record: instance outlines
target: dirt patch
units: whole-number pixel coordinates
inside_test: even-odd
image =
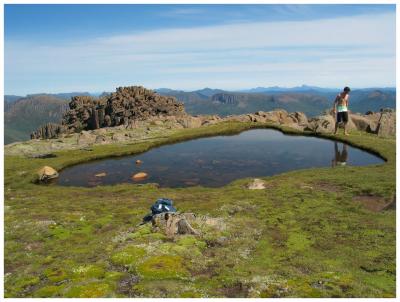
[[[219,266],[215,263],[211,265],[206,265],[206,266],[198,270],[195,270],[191,271],[191,275],[194,277],[212,278],[216,276],[218,276],[218,274],[216,271],[216,270],[218,267]]]
[[[319,182],[314,184],[314,189],[319,190],[321,190],[329,192],[337,193],[343,191],[343,190],[340,186],[327,182]]]
[[[386,210],[395,209],[396,201],[395,197],[394,197],[390,200],[387,199],[383,197],[375,195],[357,195],[352,198],[352,200],[358,203],[359,203],[367,209],[374,212],[380,212],[384,210]]]
[[[227,286],[220,289],[224,296],[228,298],[244,298],[248,296],[248,288],[240,282],[237,283],[231,286]]]

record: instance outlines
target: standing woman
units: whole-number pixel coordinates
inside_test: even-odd
[[[338,130],[338,127],[339,123],[343,122],[344,126],[344,134],[348,136],[348,133],[346,129],[346,127],[348,120],[348,102],[349,98],[350,88],[346,86],[342,92],[336,96],[333,109],[334,113],[336,113],[336,117],[335,130],[334,134],[336,135]]]

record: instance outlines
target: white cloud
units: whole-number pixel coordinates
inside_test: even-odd
[[[19,41],[6,41],[5,50],[6,92],[16,86],[23,77],[32,85],[39,85],[41,79],[62,75],[59,82],[65,89],[74,90],[75,85],[87,83],[87,90],[93,88],[97,90],[110,89],[110,85],[116,81],[134,83],[145,83],[153,88],[164,86],[186,89],[208,86],[227,88],[242,88],[270,84],[286,86],[304,83],[326,86],[337,86],[345,78],[361,86],[395,85],[395,14],[391,13],[371,16],[367,15],[320,20],[284,22],[264,22],[210,26],[192,28],[155,30],[127,35],[120,35],[70,43],[44,45]],[[35,89],[45,91],[51,87],[39,87]],[[246,80],[241,80],[241,74],[246,74]],[[98,79],[95,84],[90,77]],[[54,86],[58,79],[52,79]],[[80,79],[74,84],[74,78]],[[69,77],[68,82],[62,77]]]

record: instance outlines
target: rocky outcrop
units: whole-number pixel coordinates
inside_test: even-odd
[[[123,126],[128,127],[137,121],[148,120],[155,117],[160,118],[168,116],[186,116],[183,105],[176,101],[175,97],[169,97],[161,96],[151,90],[146,89],[140,86],[134,86],[130,87],[119,87],[115,92],[98,99],[88,96],[74,96],[69,104],[69,110],[66,112],[60,125],[55,124],[43,126],[31,134],[31,138],[52,138],[57,137],[62,133],[70,133],[79,132],[83,130],[92,130],[106,127]]]
[[[46,138],[50,139],[59,137],[60,135],[66,132],[66,128],[62,125],[54,123],[48,123],[36,130],[35,132],[31,133],[31,139]]]
[[[347,126],[348,130],[355,130],[367,132],[376,134],[383,137],[386,137],[395,135],[396,129],[396,120],[395,111],[391,109],[386,109],[376,113],[369,112],[365,115],[349,113],[349,120]],[[303,130],[310,131],[317,133],[333,133],[335,126],[335,119],[333,114],[328,112],[323,115],[313,118],[309,119],[307,125]]]

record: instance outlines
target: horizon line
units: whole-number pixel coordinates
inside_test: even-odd
[[[141,86],[147,89],[155,91],[164,89],[167,90],[186,92],[194,92],[206,89],[215,90],[222,90],[228,92],[245,92],[249,90],[262,89],[287,89],[304,88],[308,88],[311,90],[316,89],[337,90],[341,90],[344,88],[334,87],[326,87],[318,86],[303,84],[299,86],[294,86],[290,87],[286,86],[260,86],[233,90],[221,88],[216,88],[206,87],[194,89],[184,89],[163,87],[153,88],[148,88],[143,85],[137,84],[138,85],[118,86],[113,89],[115,90],[119,87]],[[72,89],[70,90],[61,90],[57,92],[54,91],[50,92],[32,92],[24,94],[14,93],[4,93],[4,97],[7,96],[17,96],[26,97],[32,95],[53,95],[57,94],[80,93],[87,93],[91,95],[97,95],[97,94],[113,92],[105,90],[101,91],[89,91],[91,90],[81,91]],[[392,86],[374,86],[352,87],[352,91],[356,90],[371,89],[397,89],[396,85]]]

